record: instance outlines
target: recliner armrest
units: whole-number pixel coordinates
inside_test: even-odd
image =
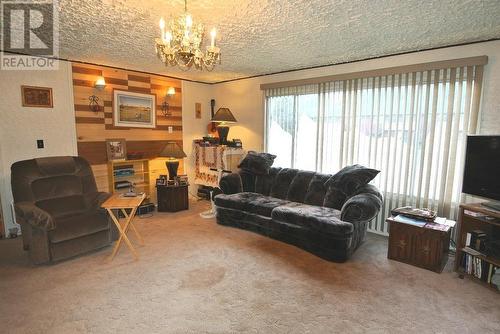
[[[24,221],[28,223],[32,226],[47,231],[54,229],[56,228],[55,222],[53,218],[49,213],[30,202],[19,202],[14,205],[16,215],[20,216]]]
[[[361,188],[343,204],[341,211],[341,220],[353,223],[353,222],[368,221],[372,220],[379,212],[382,206],[383,197],[375,186],[368,184]]]
[[[97,208],[101,208],[101,206],[107,199],[111,197],[111,194],[106,192],[98,192],[96,197],[95,200],[95,204]]]
[[[239,193],[243,191],[243,187],[241,178],[239,174],[235,173],[231,173],[223,176],[222,177],[219,183],[220,188],[224,194],[232,194]]]

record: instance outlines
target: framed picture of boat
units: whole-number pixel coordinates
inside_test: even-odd
[[[120,127],[141,128],[156,128],[156,95],[151,94],[131,92],[122,90],[114,89],[113,92],[113,114],[114,126]]]

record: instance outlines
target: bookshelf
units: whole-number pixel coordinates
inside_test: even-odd
[[[470,259],[478,259],[481,263],[485,263],[485,267],[488,268],[490,264],[495,267],[500,267],[500,258],[496,258],[487,256],[470,248],[466,247],[467,234],[475,230],[483,230],[486,234],[491,235],[500,231],[500,212],[486,208],[479,203],[473,204],[460,204],[458,225],[457,244],[455,263],[455,271],[462,277],[468,278],[485,286],[495,291],[499,292],[500,290],[494,286],[467,272],[463,265],[464,254],[468,254]],[[487,215],[488,219],[484,216],[474,216],[477,214]]]
[[[137,192],[144,192],[146,196],[145,202],[151,201],[149,159],[139,159],[137,160],[109,161],[108,164],[108,171],[109,191],[112,193],[123,193],[128,191],[130,187],[117,188],[117,184],[126,184],[126,182],[133,183]]]

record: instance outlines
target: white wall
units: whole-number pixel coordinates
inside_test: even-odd
[[[184,160],[184,164],[185,172],[188,176],[190,183],[190,193],[194,195],[197,191],[197,187],[194,183],[195,161],[195,157],[193,151],[193,139],[199,139],[207,134],[207,127],[211,117],[211,113],[210,100],[214,98],[213,93],[213,85],[182,81],[182,114],[183,136],[183,149],[187,156]],[[201,103],[201,119],[195,118],[195,103]]]
[[[482,111],[480,123],[480,132],[486,134],[500,134],[500,41],[494,41],[420,52],[352,63],[266,76],[240,80],[214,85],[215,98],[220,105],[230,108],[239,122],[230,132],[231,136],[241,138],[246,149],[264,150],[264,118],[263,95],[259,84],[324,76],[412,64],[459,58],[485,55],[489,56],[489,62],[485,69],[483,92],[483,97],[481,107]]]
[[[21,160],[44,156],[77,155],[74,106],[73,101],[71,63],[60,61],[58,71],[8,71],[0,70],[0,90],[2,97],[0,108],[0,193],[6,228],[13,227],[10,205],[12,198],[10,183],[10,167],[12,163]],[[22,107],[21,98],[21,85],[52,87],[53,93],[54,108],[34,108]],[[44,139],[45,149],[36,149],[36,139]]]

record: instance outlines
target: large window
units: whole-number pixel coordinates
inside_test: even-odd
[[[441,215],[454,216],[456,203],[460,202],[463,155],[466,135],[476,131],[482,72],[482,66],[463,66],[406,73],[402,72],[380,76],[370,76],[319,83],[311,85],[266,89],[266,145],[269,152],[277,155],[275,166],[312,170],[324,173],[335,173],[344,166],[357,163],[381,170],[374,182],[385,196],[385,205],[378,219],[369,228],[384,233],[388,232],[384,220],[391,208],[404,205],[411,205],[438,210]]]

